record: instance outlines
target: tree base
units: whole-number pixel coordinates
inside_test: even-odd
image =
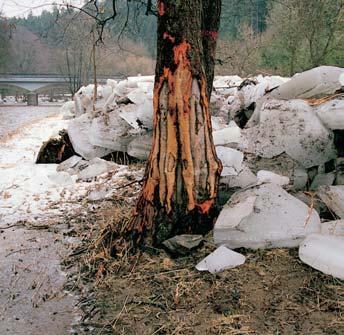
[[[126,229],[125,236],[133,241],[135,246],[146,244],[155,246],[159,246],[166,240],[174,236],[184,234],[199,234],[204,235],[213,229],[214,224],[219,212],[218,208],[214,206],[206,213],[202,213],[197,207],[191,211],[187,211],[185,204],[181,206],[176,206],[170,214],[167,213],[165,208],[158,205],[154,206],[141,197],[135,213]]]

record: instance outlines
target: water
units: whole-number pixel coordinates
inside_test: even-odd
[[[30,124],[43,118],[55,115],[58,113],[60,106],[54,105],[33,106],[17,105],[6,106],[0,105],[0,140],[10,134],[14,132],[18,129],[22,127]]]

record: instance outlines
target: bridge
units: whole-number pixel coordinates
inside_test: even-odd
[[[36,92],[43,88],[48,88],[63,87],[68,88],[69,82],[69,78],[61,75],[53,74],[0,74],[0,88],[4,88],[15,87],[20,88],[26,91],[32,92]],[[105,76],[97,77],[97,82],[101,84],[106,83],[106,79],[110,78],[117,79],[122,79],[123,77],[116,75]],[[92,80],[90,77],[89,81],[91,84]]]

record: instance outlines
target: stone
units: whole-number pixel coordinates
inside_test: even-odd
[[[342,236],[325,235],[317,234],[312,234],[305,239],[301,244],[299,250],[299,256],[302,261],[308,265],[324,273],[340,279],[344,279],[344,237]]]
[[[76,153],[80,155],[84,158],[89,160],[96,157],[101,157],[105,156],[113,151],[112,149],[96,146],[91,143],[89,139],[89,132],[91,125],[92,121],[92,117],[88,114],[84,114],[70,121],[68,128],[68,132],[69,138]]]
[[[326,174],[320,174],[316,175],[311,184],[310,189],[311,190],[316,190],[321,186],[329,186],[333,185],[334,181],[336,177],[335,173],[328,173]]]
[[[183,255],[185,255],[189,253],[193,250],[197,248],[201,244],[203,240],[203,236],[201,235],[190,235],[184,234],[186,235],[178,235],[166,240],[162,243],[165,247],[169,251],[174,254]]]
[[[340,79],[344,72],[343,68],[328,66],[320,66],[293,76],[289,81],[283,84],[269,94],[269,96],[278,99],[295,99],[299,98],[303,99],[320,97],[326,95],[333,94],[343,86]]]
[[[225,246],[221,246],[210,254],[195,266],[198,271],[208,271],[213,274],[224,271],[224,270],[234,268],[239,266],[245,263],[245,256],[229,249]]]
[[[279,175],[270,171],[263,170],[259,170],[257,174],[258,183],[272,183],[277,185],[284,186],[288,185],[290,183],[290,179],[287,177]]]
[[[344,219],[344,186],[340,185],[338,186],[321,186],[318,190],[317,194],[320,198],[326,205],[329,209],[339,217],[343,219]]]
[[[82,159],[82,157],[75,155],[73,155],[73,156],[64,161],[57,166],[56,170],[57,172],[66,171],[76,166]]]
[[[305,168],[321,165],[336,157],[337,155],[334,145],[334,133],[326,128],[315,114],[312,109],[305,101],[299,100],[291,100],[287,101],[266,99],[260,106],[259,121],[257,125],[241,131],[245,141],[244,146],[246,152],[265,158],[273,158],[285,152],[289,156]]]
[[[337,130],[343,130],[344,128],[344,100],[332,100],[320,105],[316,110],[317,115],[328,129]]]
[[[278,185],[274,184],[262,184],[262,185],[243,191],[235,193],[229,201],[223,208],[216,222],[214,229],[214,240],[216,244],[224,244],[233,249],[243,247],[255,249],[262,248],[289,247],[296,247],[309,233],[320,232],[320,219],[318,214],[315,210],[309,211],[309,207],[296,198],[290,195]]]

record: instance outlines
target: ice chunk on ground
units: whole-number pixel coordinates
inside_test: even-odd
[[[255,175],[248,167],[244,166],[243,166],[242,170],[236,175],[233,175],[221,176],[220,181],[220,183],[225,185],[229,188],[244,188],[255,185],[258,181],[256,176]]]
[[[151,99],[147,98],[144,101],[144,103],[138,106],[134,105],[128,105],[124,108],[119,111],[119,116],[129,124],[132,128],[137,129],[144,128],[150,130],[153,128],[153,103]]]
[[[127,153],[131,156],[137,158],[141,160],[145,160],[148,159],[149,154],[151,150],[152,144],[152,134],[150,133],[145,135],[139,136],[130,142],[127,149]]]
[[[344,129],[344,100],[332,100],[320,105],[316,110],[316,112],[319,118],[320,118],[327,128],[334,130],[337,130]]]
[[[77,174],[78,175],[78,179],[84,180],[88,180],[105,173],[108,172],[112,171],[118,168],[118,166],[116,163],[110,162],[107,161],[99,158],[94,158],[89,162],[89,166],[88,166]]]
[[[287,177],[279,175],[270,171],[263,170],[259,170],[257,174],[258,183],[271,183],[276,184],[281,186],[285,186],[289,184],[290,183],[290,179]]]
[[[243,153],[237,150],[221,146],[217,146],[216,148],[216,152],[219,159],[221,160],[223,165],[222,176],[233,175],[237,175],[241,170],[244,156]]]
[[[92,112],[93,108],[93,94],[94,86],[95,85],[91,84],[87,86],[83,86],[75,93],[74,97],[75,105],[75,112],[76,116],[79,116],[85,113],[89,113]]]
[[[204,259],[196,265],[196,269],[200,271],[208,271],[211,273],[216,273],[239,266],[245,263],[245,256],[231,250],[224,246],[220,246],[220,247],[210,254]]]
[[[145,82],[153,83],[154,81],[154,75],[149,75],[145,76],[139,75],[137,76],[129,76],[127,79],[129,84],[131,83],[136,84],[140,83]]]
[[[302,261],[312,267],[326,274],[342,279],[344,279],[344,237],[340,236],[313,234],[305,239],[301,244],[299,250],[299,256]]]
[[[111,95],[113,91],[113,89],[112,85],[100,85],[97,87],[97,91],[98,99],[103,100],[103,102],[108,100],[108,99]]]
[[[220,130],[214,131],[213,134],[214,145],[216,146],[220,146],[233,145],[237,146],[240,144],[241,140],[241,129],[237,126],[235,122],[231,121],[227,127]]]
[[[332,94],[338,90],[343,86],[340,79],[344,72],[343,68],[328,66],[320,66],[293,76],[290,81],[280,86],[269,94],[272,98],[283,99],[311,98],[329,94]]]
[[[80,156],[74,155],[73,156],[59,164],[56,169],[57,172],[66,171],[71,168],[75,167],[82,159]]]
[[[327,129],[315,114],[312,109],[306,102],[299,100],[281,101],[283,100],[266,100],[261,106],[259,116],[259,124],[253,127],[243,130],[242,134],[245,139],[245,147],[246,151],[265,158],[273,158],[285,152],[293,159],[300,163],[305,168],[321,165],[337,156],[333,141],[334,137],[333,132]]]
[[[126,151],[128,143],[134,138],[130,133],[129,129],[133,129],[119,116],[118,110],[115,110],[110,112],[101,114],[94,118],[93,118],[90,126],[88,132],[88,137],[91,144],[97,147],[101,147],[109,149],[111,151]],[[127,106],[124,107],[127,109]]]
[[[144,128],[148,130],[152,130],[153,128],[153,102],[152,98],[145,97],[147,98],[144,101],[139,107],[137,111],[138,115],[137,116],[137,122],[140,128]]]
[[[61,172],[53,173],[48,175],[49,180],[56,185],[60,186],[64,186],[73,184],[75,181],[71,176],[69,173],[63,171]]]
[[[240,192],[235,193],[227,204],[223,208],[216,222],[214,229],[214,239],[216,244],[224,244],[231,248],[245,247],[251,248],[296,247],[309,233],[320,232],[320,219],[318,213],[314,210],[311,211],[304,203],[289,194],[279,186],[275,184],[262,184],[262,185]]]
[[[215,230],[216,230],[227,229],[231,228],[235,229],[241,222],[244,218],[248,217],[252,213],[254,209],[254,205],[256,201],[256,195],[251,195],[237,202],[231,201],[231,203],[226,205],[221,212],[219,216],[215,225]],[[214,236],[215,232],[214,230]],[[216,237],[215,240],[216,242]]]
[[[318,193],[317,193],[321,200],[325,203],[328,208],[332,211],[339,217],[343,219],[344,219],[344,187],[343,185],[340,185],[336,186],[323,186],[318,189]]]
[[[321,223],[321,234],[328,235],[343,236],[344,238],[344,220],[337,220],[333,221],[325,222]]]
[[[240,77],[236,75],[232,76],[215,76],[213,84],[213,86],[215,89],[219,89],[223,88],[240,86],[240,85],[243,81],[244,80]]]
[[[211,117],[212,128],[213,132],[229,127],[228,126],[226,122],[223,118],[219,117],[211,116]]]
[[[134,104],[139,105],[143,104],[146,99],[146,94],[141,88],[137,88],[133,90],[126,96],[130,99],[129,100],[133,102]]]
[[[105,190],[94,190],[90,192],[87,198],[91,201],[98,201],[106,198],[108,192]]]
[[[86,159],[91,159],[97,157],[101,157],[105,156],[113,151],[112,149],[102,147],[91,144],[89,137],[89,133],[92,121],[92,117],[88,114],[84,114],[70,121],[68,128],[68,134],[74,150],[79,154]]]
[[[75,117],[75,102],[73,101],[67,101],[61,106],[60,111],[62,113],[63,117],[63,119],[71,119]]]

